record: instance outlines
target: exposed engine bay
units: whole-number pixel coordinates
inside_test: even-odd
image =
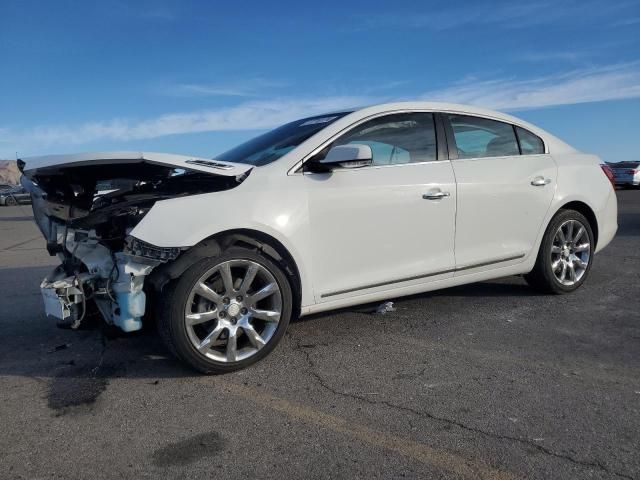
[[[62,262],[42,282],[41,289],[47,315],[56,318],[60,325],[78,329],[90,308],[97,309],[106,322],[128,332],[141,329],[143,316],[148,308],[144,280],[159,265],[174,261],[187,249],[183,246],[159,247],[143,242],[129,234],[157,201],[232,189],[241,184],[252,170],[234,165],[188,157],[151,154],[128,155],[123,153],[117,159],[96,157],[55,161],[50,157],[18,162],[23,174],[21,183],[31,194],[35,221],[45,238],[49,255],[57,255]]]

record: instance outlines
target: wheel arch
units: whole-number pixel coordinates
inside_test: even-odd
[[[184,252],[174,261],[157,267],[148,278],[156,291],[161,291],[166,284],[182,275],[187,269],[202,259],[218,255],[232,246],[241,246],[245,248],[258,250],[280,265],[289,281],[292,289],[294,302],[293,309],[294,316],[299,316],[302,298],[303,279],[298,265],[293,256],[283,243],[271,235],[257,230],[249,229],[234,229],[219,232],[208,237]]]
[[[578,212],[585,216],[586,219],[588,220],[594,235],[594,242],[597,247],[599,235],[599,230],[597,218],[594,211],[587,203],[578,200],[574,200],[563,204],[564,205],[560,206],[551,218],[555,217],[556,214],[561,210],[573,210]]]
[[[225,249],[231,246],[245,245],[251,248],[256,248],[276,262],[282,265],[284,272],[290,282],[293,293],[294,303],[294,315],[299,316],[302,297],[302,275],[297,263],[293,256],[284,244],[271,235],[257,230],[249,229],[236,229],[218,233],[213,236]]]

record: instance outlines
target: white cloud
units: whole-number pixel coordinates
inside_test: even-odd
[[[525,80],[512,79],[468,80],[453,86],[428,92],[421,96],[425,99],[479,105],[497,109],[510,110],[520,110],[559,105],[565,105],[640,97],[640,62],[577,70],[567,73]]]
[[[264,96],[268,91],[289,86],[289,82],[257,78],[256,79],[246,80],[229,83],[197,84],[182,84],[172,85],[161,90],[160,93],[173,96],[193,96],[197,97],[204,96],[221,96],[244,97],[253,97]]]
[[[278,99],[270,101],[248,101],[235,106],[210,110],[167,114],[145,120],[118,119],[102,122],[93,122],[77,125],[43,126],[21,131],[0,128],[1,153],[6,155],[17,150],[44,150],[51,145],[79,145],[99,141],[123,141],[149,139],[170,135],[215,131],[267,129],[297,118],[385,101],[390,98],[373,95],[359,96],[338,96],[315,99],[303,98]],[[429,91],[417,97],[425,100],[440,101],[479,105],[502,110],[521,110],[553,106],[621,99],[640,98],[640,62],[635,62],[573,71],[566,73],[524,80],[509,78],[482,80],[469,77],[449,87]],[[397,95],[398,100],[405,98]]]
[[[491,1],[478,1],[460,6],[454,3],[446,4],[439,8],[425,2],[426,8],[398,13],[398,10],[379,13],[368,13],[355,16],[351,30],[362,30],[409,29],[427,29],[437,31],[478,27],[497,27],[508,29],[529,28],[569,21],[573,23],[601,23],[604,17],[618,17],[626,11],[637,7],[635,0],[610,2],[604,11],[600,0],[564,0],[560,2],[551,0],[532,0],[521,2],[489,0]]]
[[[390,28],[413,29],[428,29],[438,31],[476,26],[497,25],[509,28],[521,28],[550,23],[575,12],[576,3],[570,2],[562,7],[549,1],[507,2],[498,3],[493,2],[477,2],[471,5],[448,7],[437,9],[430,7],[427,12],[414,11],[399,13],[392,12],[365,14],[355,16],[354,30],[365,30]]]
[[[616,21],[611,24],[612,27],[619,27],[634,26],[640,24],[640,17],[633,17],[631,18],[627,18]]]
[[[164,114],[158,117],[139,121],[120,119],[104,122],[92,122],[79,125],[43,126],[21,132],[12,132],[8,129],[0,129],[4,139],[0,138],[0,142],[18,147],[28,145],[31,151],[35,146],[42,147],[57,144],[78,145],[103,140],[125,141],[155,138],[168,135],[216,131],[268,129],[297,118],[354,107],[372,102],[372,98],[343,96],[317,99],[289,99],[248,102],[232,107],[192,112]]]
[[[548,63],[553,61],[570,62],[577,62],[583,60],[593,52],[589,51],[548,51],[546,52],[525,52],[514,55],[514,60],[526,62],[536,62]]]
[[[220,85],[181,84],[172,87],[167,93],[177,96],[234,96],[245,97],[254,96],[255,92],[244,87],[239,87]]]

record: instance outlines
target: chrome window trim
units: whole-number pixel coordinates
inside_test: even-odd
[[[330,172],[296,172],[291,175],[302,175],[306,176],[313,175],[322,175],[343,173],[360,171],[384,168],[399,167],[405,167],[415,165],[424,165],[437,163],[452,162],[448,158],[443,160],[436,160],[420,162],[412,162],[401,164],[375,165],[361,167],[355,168],[351,168],[337,169]]]
[[[428,109],[402,109],[393,111],[380,112],[363,118],[339,131],[327,140],[321,144],[295,164],[288,170],[287,175],[302,175],[306,173],[299,170],[305,162],[314,156],[327,146],[332,143],[338,138],[365,122],[371,120],[381,117],[390,115],[406,113],[429,113],[434,114],[439,111]],[[352,170],[359,170],[383,167],[411,165],[438,162],[447,160],[449,159],[438,159],[434,160],[421,162],[410,162],[406,164],[400,164],[380,165],[360,168]],[[341,171],[336,169],[334,172]],[[312,173],[307,173],[307,175]]]
[[[304,163],[339,137],[365,122],[380,117],[394,114],[409,113],[455,114],[476,117],[478,118],[492,120],[521,128],[540,138],[543,143],[545,153],[529,155],[517,155],[520,156],[526,156],[549,155],[547,142],[539,135],[532,132],[526,127],[519,123],[508,122],[503,119],[488,115],[483,115],[454,110],[420,109],[400,109],[376,113],[363,118],[344,128],[335,134],[297,162],[287,171],[287,175],[302,175],[305,173],[299,170]],[[435,163],[435,162],[459,160],[476,160],[490,158],[507,158],[505,157],[474,157],[465,159],[456,159],[446,158],[425,162],[419,162],[404,164],[364,167],[358,170],[394,166],[401,166],[415,164]]]
[[[478,160],[490,158],[505,158],[527,156],[549,155],[549,153],[547,142],[540,136],[531,131],[526,127],[518,123],[508,122],[502,119],[491,116],[482,115],[474,113],[470,113],[453,111],[442,111],[441,113],[473,117],[483,119],[491,120],[522,129],[528,132],[541,140],[544,148],[544,153],[536,154],[523,154],[515,155],[493,156],[461,158],[451,159],[452,160]],[[520,143],[519,138],[514,129],[514,135],[516,135],[516,141],[520,150]]]
[[[528,154],[498,156],[482,157],[476,157],[462,158],[452,159],[451,162],[471,161],[475,161],[491,159],[507,158],[522,157],[538,157],[550,155],[547,153],[543,153],[541,154],[532,154],[528,155]]]
[[[522,126],[521,125],[513,124],[515,127],[519,128],[536,137],[542,142],[544,152],[540,154],[526,154],[527,156],[540,155],[549,154],[548,150],[547,145],[545,141],[541,136],[534,133],[529,130],[529,129]],[[520,137],[518,134],[516,129],[515,132],[518,143],[520,150],[522,147],[520,141]],[[520,155],[526,155],[524,154],[520,153],[522,154]]]

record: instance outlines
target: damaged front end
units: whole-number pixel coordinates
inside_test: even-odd
[[[42,282],[41,289],[47,315],[56,318],[60,326],[77,328],[91,310],[97,310],[107,323],[129,332],[141,329],[143,316],[147,309],[147,296],[145,292],[145,279],[157,266],[176,260],[185,249],[181,246],[167,248],[148,244],[129,234],[157,201],[232,189],[241,184],[250,172],[250,166],[165,154],[124,153],[75,156],[43,157],[18,162],[23,174],[21,182],[31,193],[35,221],[45,237],[48,253],[58,256],[61,262]]]

